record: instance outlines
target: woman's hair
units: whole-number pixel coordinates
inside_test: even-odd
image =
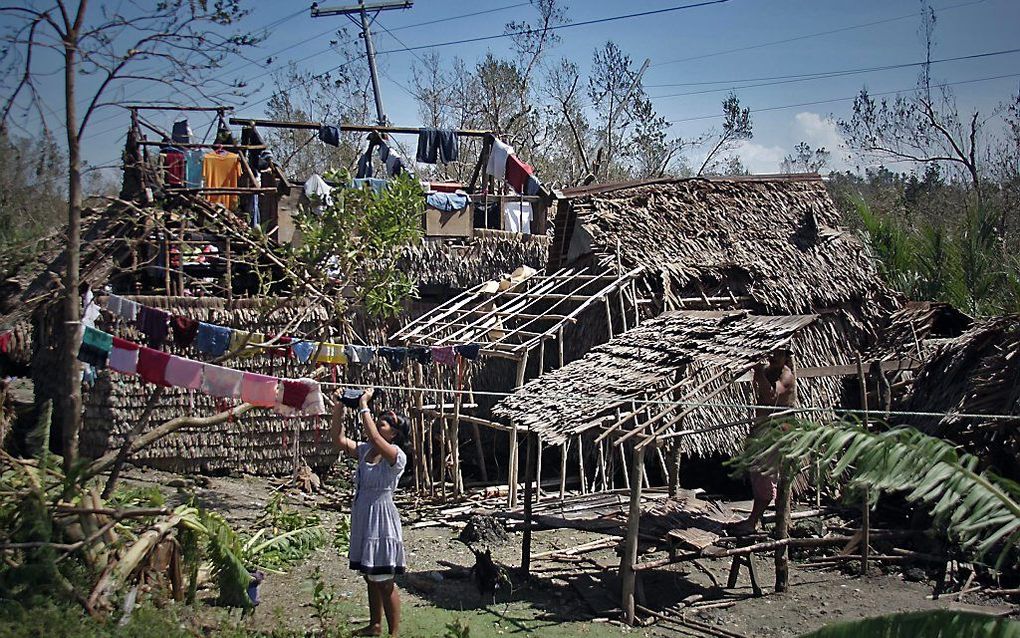
[[[403,447],[409,437],[410,425],[409,419],[405,416],[397,413],[392,410],[387,410],[380,415],[379,420],[390,426],[397,434],[393,442],[399,447]]]

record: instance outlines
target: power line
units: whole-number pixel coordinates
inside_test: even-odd
[[[553,31],[638,17],[653,15],[726,3],[731,0],[705,0],[701,2],[664,8],[662,9],[620,15],[549,27],[548,31]],[[526,29],[518,31],[437,43],[376,52],[376,55],[414,51],[505,38],[520,35],[539,33],[547,31],[543,29]],[[360,56],[345,63],[329,69],[318,75],[309,78],[313,81],[338,70],[365,57]],[[272,96],[243,106],[243,110],[247,110],[272,98]],[[300,85],[306,85],[308,81],[300,81],[282,89],[289,90]]]
[[[701,2],[627,14],[589,20],[548,27],[547,29],[526,29],[514,32],[469,38],[425,45],[420,45],[387,51],[378,51],[376,55],[405,52],[486,41],[522,35],[527,35],[564,30],[565,29],[604,23],[620,20],[666,13],[726,3],[731,0],[705,0]]]
[[[711,89],[655,96],[656,99],[690,96],[753,88],[757,88],[798,82],[849,76],[868,73],[924,66],[930,64],[979,59],[999,56],[1020,53],[1020,48],[960,56],[927,61],[922,61],[881,66],[804,74],[777,76],[766,78],[735,80],[728,81],[733,83],[748,82],[754,82],[758,80],[777,80],[720,89]],[[648,85],[648,88],[695,85],[700,83],[679,83],[672,84]],[[703,84],[727,84],[725,80]]]
[[[923,14],[920,12],[885,19],[814,33],[746,46],[729,49],[656,63],[651,65],[652,68],[665,65],[708,58],[728,54],[794,42],[807,39],[859,29],[916,17]],[[987,0],[974,0],[972,1],[944,7],[938,10],[943,11],[966,7],[987,2]]]
[[[751,113],[759,113],[832,103],[850,101],[859,96],[854,96],[829,99],[755,109],[751,109]],[[1020,77],[1020,73],[1013,73],[945,83],[939,85],[944,86],[954,86],[1009,78]],[[714,114],[671,120],[672,124],[723,118],[723,114]],[[875,93],[869,93],[870,96],[884,96],[916,91],[916,87]]]

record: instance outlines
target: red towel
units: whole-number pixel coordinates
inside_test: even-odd
[[[524,194],[524,186],[528,178],[534,171],[533,167],[522,161],[515,155],[511,155],[507,157],[506,170],[506,182],[510,184],[518,194]]]
[[[0,335],[0,352],[7,353],[10,347],[10,343],[13,335],[13,331],[8,331]]]
[[[170,387],[165,378],[165,371],[171,355],[168,353],[146,347],[141,347],[139,351],[139,356],[137,368],[137,373],[147,382],[162,386]]]
[[[170,323],[174,338],[175,343],[183,347],[190,346],[194,339],[197,333],[199,325],[198,321],[187,317],[173,316]]]
[[[290,380],[280,380],[284,387],[282,401],[283,405],[293,408],[298,409],[302,408],[312,388],[303,382]]]
[[[185,178],[185,157],[183,153],[176,151],[166,151],[164,155],[166,170],[166,175],[167,183],[171,185],[183,185]]]

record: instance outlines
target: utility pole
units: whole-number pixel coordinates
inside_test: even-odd
[[[356,25],[360,26],[365,45],[377,112],[377,121],[380,126],[385,126],[387,122],[382,101],[375,59],[375,53],[370,28],[371,21],[368,16],[368,12],[374,12],[373,21],[380,11],[396,9],[407,9],[413,7],[413,0],[405,0],[397,2],[383,2],[368,4],[363,0],[359,0],[359,4],[339,7],[326,7],[320,8],[316,2],[311,5],[311,17],[315,18],[342,15],[351,19]],[[354,14],[359,14],[360,20],[353,18]]]

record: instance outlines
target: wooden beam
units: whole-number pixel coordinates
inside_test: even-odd
[[[257,127],[317,130],[323,125],[321,122],[285,120],[255,119],[231,117],[229,123],[235,125],[252,125]],[[342,123],[336,126],[342,132],[370,132],[404,134],[417,134],[421,131],[421,127],[407,127],[385,126],[363,125],[347,123]],[[493,134],[491,131],[470,129],[456,129],[452,131],[459,136],[468,137],[482,137]]]

